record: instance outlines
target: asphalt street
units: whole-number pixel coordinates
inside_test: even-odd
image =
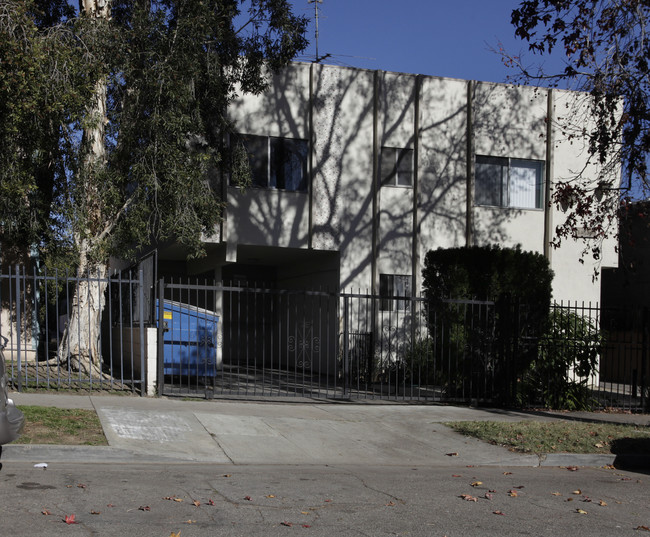
[[[314,535],[319,536],[487,536],[518,535],[587,537],[642,534],[650,529],[650,467],[647,456],[637,471],[623,470],[614,455],[522,455],[457,434],[443,424],[453,420],[567,420],[616,421],[648,425],[649,415],[572,413],[527,413],[435,405],[411,405],[208,401],[110,396],[82,396],[14,393],[17,404],[94,409],[100,418],[109,446],[4,445],[0,475],[0,536],[37,536],[80,535],[157,537]]]
[[[370,464],[349,467],[286,465],[260,466],[238,466],[200,463],[164,464],[53,463],[43,470],[28,462],[8,464],[0,474],[0,495],[2,536],[60,536],[81,535],[159,537],[175,534],[183,537],[224,536],[260,537],[297,535],[330,537],[335,536],[493,536],[516,535],[591,537],[620,535],[641,536],[650,524],[650,475],[607,468],[580,468],[574,471],[557,467],[378,467]]]

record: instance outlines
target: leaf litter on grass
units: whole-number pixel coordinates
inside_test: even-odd
[[[457,432],[490,443],[503,446],[513,451],[525,453],[557,453],[561,452],[574,453],[627,453],[645,449],[646,442],[650,442],[650,427],[624,424],[556,421],[539,422],[535,421],[507,422],[474,422],[446,422],[445,424]]]

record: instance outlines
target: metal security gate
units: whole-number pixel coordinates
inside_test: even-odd
[[[555,304],[543,335],[524,303],[469,300],[446,300],[432,307],[424,298],[262,288],[217,284],[186,284],[160,281],[158,288],[157,314],[158,324],[158,394],[209,397],[343,399],[374,399],[515,406],[538,405],[558,380],[587,394],[591,406],[642,409],[648,406],[648,351],[647,322],[625,330],[619,317],[590,306]],[[594,368],[585,374],[584,358],[594,361]],[[567,362],[563,369],[548,367],[560,359]]]
[[[240,286],[185,284],[161,281],[159,285],[158,320],[158,353],[159,393],[167,395],[184,394],[247,396],[282,396],[325,397],[341,393],[342,385],[337,362],[337,296],[322,292],[267,289]]]
[[[426,312],[426,300],[419,298],[373,296],[368,294],[273,289],[217,284],[193,284],[160,281],[158,287],[157,315],[158,337],[158,387],[160,395],[193,395],[209,398],[220,396],[252,398],[259,397],[293,397],[325,399],[377,399],[431,401],[466,400],[471,397],[482,400],[489,398],[494,374],[484,363],[458,359],[459,351],[486,359],[476,344],[467,349],[459,340],[460,332],[456,325],[449,332],[445,324],[439,327],[441,336],[434,340],[429,335],[431,322],[437,321]],[[462,323],[489,322],[492,303],[463,303]],[[477,333],[478,325],[468,324],[462,328],[466,334]],[[467,368],[468,381],[457,371],[458,367]]]

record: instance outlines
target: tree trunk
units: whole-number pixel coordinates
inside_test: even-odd
[[[64,364],[87,378],[102,378],[101,333],[101,318],[105,302],[105,294],[108,284],[106,263],[89,260],[96,242],[101,241],[102,233],[107,224],[102,201],[97,187],[98,173],[106,164],[105,128],[106,118],[106,81],[101,79],[97,82],[94,94],[89,103],[87,111],[88,117],[87,125],[84,130],[82,146],[87,152],[83,161],[80,178],[83,183],[82,196],[78,201],[85,207],[86,222],[76,223],[79,227],[74,233],[74,239],[80,258],[73,301],[69,309],[69,319],[60,346],[58,355],[59,363]],[[80,7],[86,14],[99,19],[108,19],[110,10],[109,0],[80,0]]]
[[[58,354],[59,363],[87,378],[100,378],[105,376],[102,372],[101,319],[106,300],[105,296],[108,285],[107,268],[105,264],[97,264],[90,266],[83,260],[77,271],[77,278],[72,303],[68,309],[69,319],[62,338]]]

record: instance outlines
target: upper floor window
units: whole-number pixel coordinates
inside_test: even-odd
[[[308,187],[307,173],[308,145],[307,140],[250,135],[242,135],[241,139],[248,155],[252,178],[252,186],[257,187],[306,192]]]
[[[543,204],[544,161],[481,156],[476,156],[475,185],[475,204],[481,205],[527,209],[541,209]]]
[[[411,297],[411,276],[407,275],[384,274],[380,274],[380,294],[381,300],[380,309],[384,311],[407,310],[409,301],[396,299],[393,297]]]
[[[411,187],[413,183],[413,149],[381,147],[381,161],[380,165],[381,181],[382,185]]]

